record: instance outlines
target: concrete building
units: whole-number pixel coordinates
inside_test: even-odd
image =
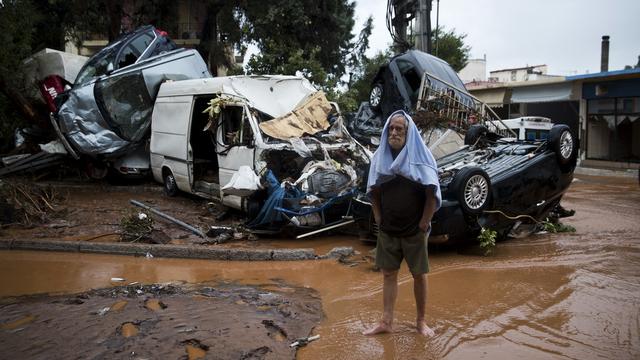
[[[640,169],[640,68],[605,72],[531,81],[496,83],[488,82],[466,84],[472,94],[493,108],[502,119],[524,116],[543,116],[551,118],[554,123],[568,124],[580,141],[580,154],[581,166],[616,169]]]
[[[489,77],[490,81],[501,82],[514,82],[533,81],[559,77],[555,75],[547,75],[547,65],[536,65],[534,66],[528,66],[517,68],[504,69],[491,71]]]
[[[601,69],[599,73],[576,75],[567,77],[546,75],[546,66],[503,70],[491,72],[492,76],[496,74],[497,78],[490,77],[488,82],[467,84],[468,91],[492,107],[502,119],[524,116],[543,116],[551,118],[553,122],[567,124],[580,142],[579,158],[581,167],[634,171],[640,170],[640,60],[637,67],[613,71],[609,71],[609,36],[604,35],[601,44]],[[532,70],[526,79],[519,78],[525,68]],[[544,78],[535,80],[530,76],[539,71]],[[513,77],[521,81],[510,81]],[[499,82],[501,75],[503,82]]]
[[[463,83],[478,82],[482,82],[487,80],[486,71],[487,71],[486,64],[486,56],[481,59],[470,59],[467,64],[458,74]]]
[[[584,145],[583,152],[584,165],[594,167],[606,167],[638,169],[640,164],[640,69],[627,69],[629,70],[610,71],[566,77],[567,81],[579,84],[581,89],[580,104],[581,134],[585,134],[580,144]]]

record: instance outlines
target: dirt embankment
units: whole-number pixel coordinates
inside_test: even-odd
[[[90,358],[99,359],[126,358],[153,358],[161,354],[163,358],[285,359],[295,357],[296,349],[288,346],[297,339],[307,337],[323,317],[320,299],[314,290],[281,284],[277,286],[259,287],[223,283],[212,286],[185,287],[172,285],[130,285],[65,296],[35,296],[4,299],[0,316],[0,347],[5,355],[17,358],[46,359]]]

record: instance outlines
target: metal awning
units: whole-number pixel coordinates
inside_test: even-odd
[[[561,83],[535,86],[531,86],[513,87],[511,97],[510,103],[530,103],[553,102],[575,100],[573,97],[573,84],[570,82],[565,82]]]
[[[498,106],[509,103],[508,89],[504,87],[502,88],[493,88],[478,90],[474,90],[470,91],[471,94],[486,104],[490,106]]]

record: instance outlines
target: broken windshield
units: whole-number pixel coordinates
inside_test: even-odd
[[[116,44],[105,48],[92,57],[82,68],[78,74],[75,83],[76,86],[84,83],[94,78],[104,74],[114,66],[115,57],[119,48]]]

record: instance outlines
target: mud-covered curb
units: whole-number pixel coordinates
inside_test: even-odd
[[[45,240],[11,240],[1,239],[0,244],[0,250],[30,250],[91,253],[118,255],[145,256],[175,258],[245,261],[293,261],[338,258],[353,255],[354,251],[351,247],[338,247],[321,256],[317,255],[313,249],[306,248],[290,249],[250,249],[216,248],[188,245],[158,245],[130,243],[97,243]]]

